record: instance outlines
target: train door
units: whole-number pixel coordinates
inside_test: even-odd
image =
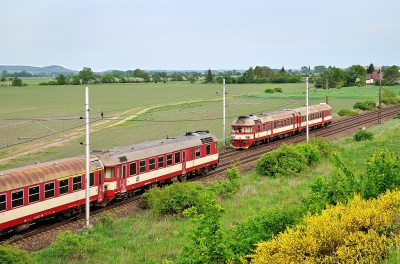
[[[101,170],[99,171],[98,172],[98,202],[102,202],[104,199],[104,188],[103,184],[104,186],[103,171]]]
[[[182,153],[182,174],[185,175],[186,173],[186,150],[183,150]]]
[[[125,164],[121,166],[121,176],[120,174],[121,182],[120,180],[121,186],[120,186],[121,188],[121,193],[125,193],[126,191],[126,173],[127,169],[126,168],[126,164]]]

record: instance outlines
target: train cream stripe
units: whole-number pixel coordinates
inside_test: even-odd
[[[257,132],[255,138],[265,137],[271,134],[270,131],[266,131],[262,132]]]
[[[293,125],[288,125],[290,126],[287,126],[279,128],[274,128],[273,133],[274,131],[274,134],[282,132],[285,132],[293,130]]]
[[[246,140],[248,139],[252,139],[254,138],[253,134],[247,134],[243,135],[235,135],[231,136],[231,139],[242,139]]]
[[[83,199],[85,199],[86,195],[84,188],[83,190],[78,191],[68,194],[53,198],[43,201],[13,209],[14,210],[6,211],[0,214],[0,219],[1,223],[6,222],[30,215],[38,212],[43,211],[73,202]],[[98,193],[98,187],[96,186],[90,188],[90,196],[97,195]]]
[[[180,172],[182,169],[182,164],[178,164],[173,166],[168,167],[158,170],[130,177],[127,180],[127,184],[128,186],[133,184],[142,183],[161,176],[169,174],[175,172]],[[218,160],[218,154],[214,154],[205,157],[186,162],[186,168],[189,169],[196,166],[210,162],[208,163]],[[110,190],[110,188],[107,189]]]

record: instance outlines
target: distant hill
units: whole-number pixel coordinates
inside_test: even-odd
[[[16,66],[4,65],[0,65],[0,73],[4,71],[4,70],[8,72],[9,73],[20,72],[24,71],[28,72],[32,74],[39,74],[43,75],[52,74],[76,74],[79,72],[78,71],[67,69],[61,66],[53,65],[44,67],[24,66]]]

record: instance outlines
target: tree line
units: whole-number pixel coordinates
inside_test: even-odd
[[[360,65],[353,65],[347,69],[343,69],[332,66],[326,67],[322,65],[316,66],[312,69],[308,66],[303,66],[300,71],[285,70],[284,66],[280,69],[273,69],[267,66],[262,66],[250,67],[242,73],[235,70],[219,72],[210,70],[203,72],[176,72],[168,73],[164,71],[146,71],[139,69],[124,71],[120,71],[116,70],[101,74],[93,72],[91,68],[85,67],[76,75],[67,75],[61,74],[51,80],[40,83],[38,85],[70,85],[89,84],[112,83],[136,83],[161,82],[165,83],[171,81],[189,81],[192,83],[199,81],[203,83],[222,83],[224,79],[226,84],[263,83],[300,83],[304,81],[305,77],[318,88],[336,88],[355,86],[362,86],[365,84],[367,73],[371,73],[376,72],[372,62],[367,68]],[[378,71],[382,71],[382,85],[396,85],[399,81],[400,75],[398,66],[382,66]],[[22,86],[22,81],[17,77],[34,77],[33,75],[25,71],[9,74],[4,70],[1,79],[3,85]],[[380,85],[380,80],[376,80],[376,85]]]

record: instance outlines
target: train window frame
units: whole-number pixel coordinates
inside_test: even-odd
[[[207,144],[209,145],[206,145],[206,154],[207,156],[211,154],[211,145]]]
[[[201,157],[201,152],[200,147],[196,147],[195,152],[195,158],[197,159]]]
[[[179,164],[181,161],[180,162],[181,158],[180,160],[181,156],[179,151],[177,152],[175,152],[174,155],[174,162],[175,164]]]
[[[24,190],[18,190],[11,193],[11,206],[12,208],[16,208],[24,205]],[[15,193],[16,194],[20,194],[21,192],[22,196],[20,197],[18,197],[14,198]],[[16,205],[15,202],[15,201],[18,201]]]
[[[44,186],[45,191],[44,195],[45,199],[49,199],[55,196],[55,183],[53,182],[48,182],[50,183],[45,183]],[[49,186],[52,185],[51,188],[52,189],[47,189],[48,185]],[[49,192],[53,192],[49,194],[52,196],[47,196]]]
[[[173,165],[172,164],[172,155],[173,157],[172,153],[168,153],[166,157],[167,157],[167,166]]]
[[[65,179],[63,180],[59,180],[59,196],[64,195],[69,193],[69,179]]]
[[[5,211],[7,208],[7,198],[6,194],[0,194],[0,212],[3,211]]]
[[[36,186],[30,187],[28,190],[28,202],[29,204],[37,202],[40,200],[40,186],[38,185]],[[38,190],[34,193],[31,193],[31,189],[33,192],[36,187],[37,189]]]
[[[95,182],[94,178],[95,180],[94,176],[94,172],[90,172],[89,177],[90,177],[89,181],[89,185],[90,187],[95,186]]]
[[[78,191],[82,189],[82,176],[80,175],[72,178],[73,191]]]
[[[263,131],[266,131],[266,123],[263,123]]]
[[[163,168],[164,168],[164,156],[158,156],[158,169]]]
[[[140,161],[139,162],[139,169],[140,173],[145,173],[146,171],[146,160],[142,160]]]
[[[149,171],[155,170],[155,158],[153,157],[151,158],[149,158]]]
[[[130,177],[131,176],[137,175],[137,165],[136,161],[129,164]]]
[[[103,184],[102,173],[101,169],[99,172],[98,170],[98,184],[99,186]]]

